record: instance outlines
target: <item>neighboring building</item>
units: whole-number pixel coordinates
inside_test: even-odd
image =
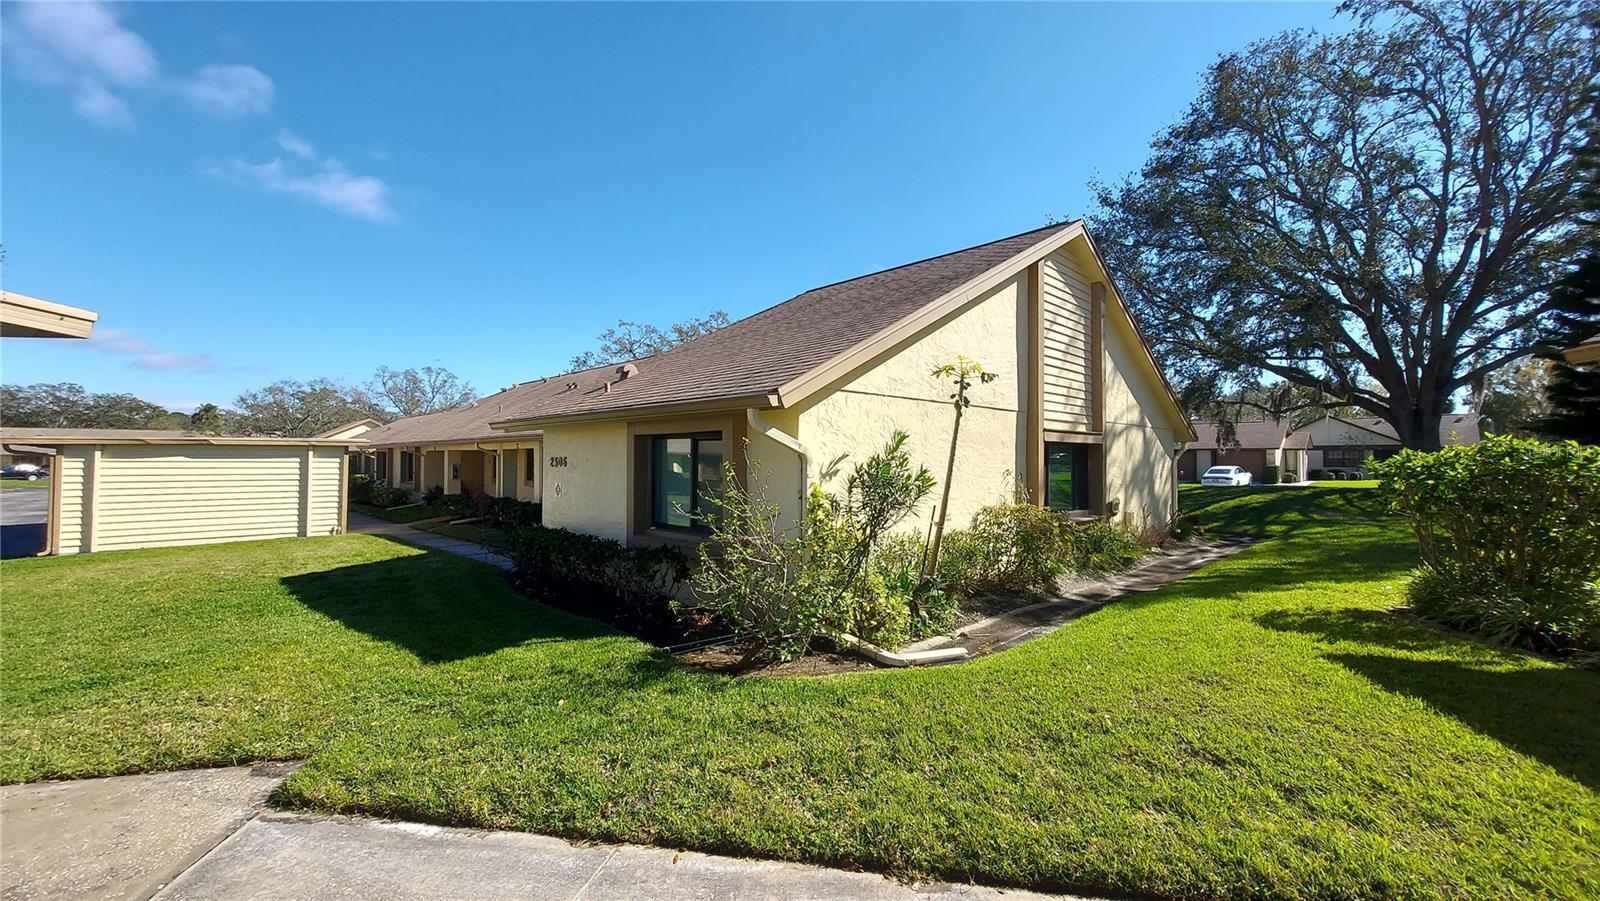
[[[1379,417],[1340,417],[1326,416],[1296,430],[1311,436],[1310,469],[1361,467],[1369,459],[1384,459],[1395,454],[1403,447],[1394,427]],[[1481,439],[1478,413],[1451,413],[1441,417],[1439,429],[1441,445],[1480,443]]]
[[[1177,448],[1194,437],[1181,406],[1152,359],[1081,222],[1056,225],[808,291],[778,305],[653,357],[523,383],[459,409],[393,422],[361,436],[377,451],[380,475],[411,489],[475,490],[541,501],[545,523],[638,544],[696,541],[704,534],[698,514],[710,512],[722,488],[722,461],[733,460],[738,479],[757,478],[790,523],[798,519],[810,484],[842,489],[843,474],[903,428],[914,460],[943,476],[954,417],[949,386],[930,377],[934,367],[962,356],[979,361],[994,380],[973,385],[963,423],[947,521],[962,528],[979,507],[1009,498],[1018,483],[1053,509],[1117,516],[1131,523],[1163,527],[1175,512]],[[931,503],[909,527],[926,530]]]
[[[99,315],[90,311],[7,291],[0,291],[0,337],[65,338],[87,339]]]
[[[1393,427],[1378,417],[1324,417],[1292,430],[1284,422],[1252,421],[1234,423],[1234,438],[1224,447],[1218,444],[1218,424],[1211,422],[1193,422],[1198,439],[1188,445],[1179,461],[1180,479],[1198,482],[1200,474],[1212,465],[1238,465],[1250,471],[1258,482],[1264,482],[1267,465],[1278,465],[1280,474],[1287,472],[1304,481],[1313,470],[1361,468],[1369,459],[1384,459],[1398,452],[1402,445]],[[1482,440],[1477,413],[1451,413],[1440,418],[1441,444],[1475,444]]]
[[[44,553],[57,554],[341,533],[346,526],[346,440],[217,437],[194,432],[150,430],[25,428],[0,430],[0,444],[10,447],[22,444],[49,450],[51,472]]]
[[[1600,365],[1600,335],[1589,339],[1564,351],[1564,355],[1568,363],[1574,366],[1591,366]]]
[[[1213,422],[1197,422],[1193,424],[1198,439],[1188,444],[1179,461],[1179,478],[1184,481],[1199,481],[1201,475],[1212,466],[1223,465],[1239,466],[1249,471],[1257,482],[1266,482],[1267,466],[1277,467],[1280,480],[1285,472],[1298,481],[1306,480],[1309,468],[1308,461],[1309,436],[1293,432],[1287,423],[1272,421],[1247,421],[1235,423],[1232,438],[1225,446],[1219,443],[1219,426]]]
[[[525,383],[463,406],[380,425],[359,435],[369,456],[357,470],[418,494],[436,486],[448,494],[464,492],[539,501],[540,432],[507,433],[490,428],[490,422],[503,416],[538,383]]]

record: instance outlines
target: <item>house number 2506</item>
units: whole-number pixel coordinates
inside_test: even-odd
[[[553,468],[566,467],[568,464],[568,458],[565,456],[553,456],[549,458],[549,466]]]

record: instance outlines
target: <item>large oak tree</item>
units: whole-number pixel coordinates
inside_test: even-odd
[[[1224,57],[1207,72],[1201,94],[1179,123],[1160,135],[1138,177],[1098,187],[1093,232],[1162,360],[1197,407],[1265,381],[1297,386],[1315,403],[1354,405],[1391,422],[1407,447],[1438,447],[1438,418],[1458,391],[1529,352],[1550,309],[1549,289],[1568,269],[1580,239],[1571,214],[1576,177],[1572,154],[1582,138],[1587,95],[1600,71],[1600,46],[1586,21],[1593,3],[1359,0],[1340,7],[1357,25],[1346,35],[1288,32]]]

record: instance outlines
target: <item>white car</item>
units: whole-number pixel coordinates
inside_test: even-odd
[[[1204,486],[1249,486],[1254,478],[1249,470],[1236,466],[1221,465],[1212,467],[1203,473],[1201,481]]]

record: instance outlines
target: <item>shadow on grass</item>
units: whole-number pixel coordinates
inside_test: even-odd
[[[1334,654],[1326,656],[1392,692],[1410,696],[1517,751],[1535,758],[1593,790],[1600,790],[1600,677],[1571,667],[1557,666],[1509,670],[1478,667],[1456,661],[1415,659],[1382,655]]]
[[[1255,618],[1264,628],[1302,633],[1330,643],[1362,644],[1375,653],[1339,652],[1322,655],[1388,691],[1411,697],[1514,750],[1534,758],[1591,789],[1600,790],[1600,676],[1571,666],[1535,666],[1521,651],[1477,644],[1388,612],[1363,609],[1323,611],[1274,611]],[[1460,654],[1466,644],[1477,659],[1418,659],[1416,654]]]
[[[472,564],[435,550],[419,554],[286,577],[281,582],[302,604],[372,638],[405,649],[427,664],[450,662],[483,655],[530,642],[591,638],[612,633],[605,625],[561,613],[528,600],[507,586],[499,571],[486,565]]]
[[[1212,532],[1262,538],[1290,534],[1299,529],[1353,524],[1392,525],[1395,521],[1385,514],[1379,496],[1370,488],[1275,487],[1244,488],[1185,488],[1180,495],[1180,507]]]

